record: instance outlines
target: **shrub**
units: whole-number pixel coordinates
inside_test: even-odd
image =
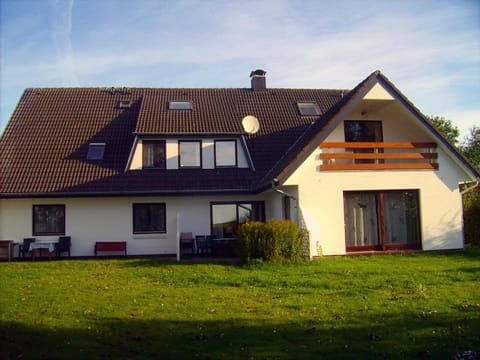
[[[237,236],[239,243],[239,252],[241,260],[246,261],[253,259],[262,259],[268,261],[279,259],[288,259],[297,260],[301,258],[303,254],[303,235],[297,224],[289,220],[285,220],[271,219],[267,223],[255,222],[248,222],[240,226],[237,232]]]
[[[471,244],[480,245],[480,189],[476,188],[475,190],[467,193],[463,195],[464,219],[464,236],[466,244]]]

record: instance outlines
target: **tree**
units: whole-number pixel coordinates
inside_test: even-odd
[[[465,139],[460,147],[465,155],[476,167],[480,169],[480,127],[475,126],[472,128],[470,128],[470,133]]]
[[[455,145],[458,143],[459,131],[458,127],[453,124],[451,120],[448,120],[443,117],[435,116],[427,116],[427,119],[446,137],[449,141]]]

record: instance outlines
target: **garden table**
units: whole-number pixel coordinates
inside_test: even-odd
[[[51,255],[55,250],[55,245],[56,245],[58,241],[42,241],[40,242],[32,242],[30,245],[29,250],[31,253],[33,262],[35,259],[35,250],[39,248],[39,254],[41,254],[41,249],[47,249],[48,251],[48,256],[51,261]]]

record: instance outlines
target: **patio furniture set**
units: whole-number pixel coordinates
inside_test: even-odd
[[[26,254],[30,253],[32,260],[35,260],[37,250],[40,257],[42,252],[45,249],[50,260],[53,254],[58,258],[64,253],[68,253],[70,257],[71,240],[71,236],[61,236],[56,240],[44,240],[38,241],[34,238],[24,238],[23,243],[19,243],[12,240],[0,240],[0,247],[1,253],[7,261],[11,261],[15,254],[15,249],[18,245],[18,257],[25,258]]]
[[[237,244],[237,240],[234,238],[218,238],[214,235],[199,235],[193,236],[192,232],[185,232],[180,234],[180,252],[181,256],[196,256],[229,257],[234,257],[238,254],[236,250]]]

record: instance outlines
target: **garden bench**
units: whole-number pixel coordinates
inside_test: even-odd
[[[95,244],[95,256],[97,256],[97,252],[102,251],[102,252],[111,251],[124,251],[125,255],[127,255],[127,242],[125,241],[97,241]]]

